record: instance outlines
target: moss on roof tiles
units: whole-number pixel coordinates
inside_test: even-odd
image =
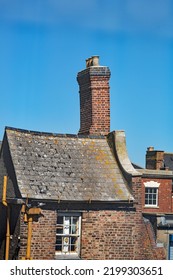
[[[125,180],[112,153],[105,137],[77,137],[73,135],[66,137],[64,135],[39,133],[23,130],[18,130],[7,128],[6,133],[16,174],[18,185],[22,196],[25,197],[29,194],[30,197],[41,199],[75,200],[78,201],[84,200],[109,201],[118,201],[132,199],[132,197]]]

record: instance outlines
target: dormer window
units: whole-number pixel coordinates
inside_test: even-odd
[[[160,183],[154,181],[150,181],[145,183],[144,182],[145,188],[145,206],[148,207],[158,207],[158,190]]]

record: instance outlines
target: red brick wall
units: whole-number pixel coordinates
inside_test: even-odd
[[[103,210],[83,212],[82,214],[81,243],[81,258],[84,259],[158,259],[164,259],[163,250],[156,247],[155,238],[153,234],[151,234],[152,228],[150,224],[145,224],[142,214],[142,206],[141,177],[133,177],[131,182],[133,194],[135,198],[135,209],[130,211]],[[31,250],[31,255],[33,259],[54,259],[55,251],[56,226],[57,212],[52,210],[42,210],[43,216],[33,223],[32,245]],[[27,228],[23,221],[21,223],[21,245],[20,258],[26,254]],[[170,189],[169,179],[166,185],[161,180],[161,185]]]
[[[172,180],[170,179],[159,179],[143,178],[142,181],[142,211],[146,213],[160,213],[164,212],[166,213],[170,213],[173,211],[172,202]],[[145,207],[145,189],[144,182],[155,181],[159,183],[160,183],[158,190],[158,207]]]
[[[118,212],[112,211],[100,211],[98,212],[83,213],[82,224],[81,254],[82,259],[119,259],[126,260],[145,259],[156,260],[165,259],[165,252],[163,248],[157,248],[153,231],[152,226],[149,222],[145,224],[143,218],[139,221],[137,213],[133,212],[126,212],[122,211]]]
[[[143,189],[143,179],[140,177],[133,177],[132,180],[132,190],[136,203],[136,211],[137,213],[135,219],[134,218],[136,229],[136,249],[138,253],[139,258],[143,259],[158,260],[165,259],[166,257],[165,252],[163,248],[157,248],[156,243],[156,239],[152,225],[149,221],[144,220],[142,213],[143,207],[143,194],[144,196]]]
[[[158,260],[162,260],[166,259],[166,252],[164,248],[162,246],[161,248],[157,247],[156,242],[156,240],[153,228],[151,224],[147,219],[144,223],[143,228],[142,234],[143,242],[143,246],[145,249],[145,259],[152,260],[156,259]]]
[[[145,251],[142,250],[143,246],[140,245],[143,244],[142,232],[143,224],[142,208],[141,197],[141,177],[132,177],[132,183],[131,181],[132,187],[132,192],[135,199],[135,203],[136,213],[133,218],[134,222],[135,232],[135,241],[134,239],[135,247],[135,252],[136,256],[135,259],[145,259]]]
[[[156,247],[155,238],[154,234],[152,234],[152,228],[151,224],[145,224],[142,214],[142,206],[141,177],[133,177],[131,182],[133,194],[135,198],[135,209],[130,211],[126,210],[126,211],[105,210],[84,212],[82,213],[81,244],[81,258],[84,259],[159,259],[164,259],[163,250]],[[31,257],[34,259],[54,259],[55,253],[56,224],[57,216],[57,210],[42,210],[43,216],[36,221],[33,222],[32,243],[31,250]],[[26,256],[27,228],[22,219],[21,224],[21,243],[20,258]],[[168,179],[167,183],[160,181],[162,186],[170,191],[170,183]]]
[[[84,259],[155,259],[160,259],[160,255],[155,253],[156,249],[153,244],[156,240],[147,239],[147,231],[141,213],[138,211],[127,211],[103,210],[99,211],[82,212],[81,258]],[[43,211],[44,216],[40,217],[38,221],[33,222],[31,257],[34,259],[45,259],[49,260],[54,259],[55,255],[56,222],[57,212],[52,210],[45,210]],[[22,218],[20,234],[21,238],[21,247],[19,257],[20,259],[26,256],[27,233],[27,224],[24,224]]]
[[[138,259],[139,257],[137,253],[136,242],[136,228],[134,219],[136,215],[134,212],[116,211],[99,211],[95,212],[83,213],[82,224],[81,252],[82,259]]]
[[[56,228],[57,211],[43,210],[42,211],[43,216],[38,219],[37,221],[33,221],[32,231],[31,250],[31,257],[34,259],[44,259],[48,260],[50,259],[54,259],[55,253],[55,248],[56,232],[55,228]],[[21,223],[21,246],[19,258],[25,257],[26,256],[27,234],[27,224],[24,224],[22,216]]]

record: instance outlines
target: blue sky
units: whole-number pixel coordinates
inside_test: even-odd
[[[77,133],[79,129],[79,96],[76,76],[79,71],[85,68],[85,59],[93,55],[100,55],[100,65],[109,66],[111,71],[111,130],[125,130],[128,151],[130,159],[134,162],[144,166],[145,153],[148,146],[153,146],[157,149],[173,152],[173,133],[172,129],[173,117],[172,107],[173,99],[173,0],[62,0],[0,0],[0,101],[1,105],[0,116],[0,139],[2,139],[5,125],[32,130],[60,133]]]

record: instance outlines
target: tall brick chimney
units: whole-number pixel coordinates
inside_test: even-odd
[[[110,71],[108,67],[99,65],[99,56],[93,56],[86,60],[86,68],[77,74],[77,80],[79,84],[80,102],[80,127],[79,134],[105,135],[107,135],[110,131],[110,100],[109,87]]]
[[[148,169],[157,170],[164,169],[164,151],[162,151],[154,150],[154,147],[149,147],[147,148],[146,157],[146,168]]]

